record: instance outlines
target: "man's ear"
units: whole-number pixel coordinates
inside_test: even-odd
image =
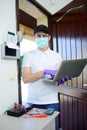
[[[48,38],[49,42],[51,38],[51,35],[49,35]]]

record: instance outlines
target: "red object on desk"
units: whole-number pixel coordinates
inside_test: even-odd
[[[47,114],[28,114],[27,113],[26,118],[43,118],[47,117]]]

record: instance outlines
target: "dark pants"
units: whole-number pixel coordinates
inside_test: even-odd
[[[51,104],[41,105],[33,104],[33,107],[36,108],[40,108],[45,109],[52,108],[56,111],[59,111],[59,103],[53,103],[55,104]],[[58,115],[55,120],[55,128],[56,126],[55,130],[58,130]]]

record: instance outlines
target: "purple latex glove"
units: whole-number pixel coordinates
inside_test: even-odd
[[[57,71],[55,70],[46,70],[48,69],[44,70],[44,75],[50,75],[53,79]]]
[[[58,81],[58,85],[63,84],[69,80],[72,80],[72,77],[65,76],[67,77],[63,78],[60,78],[62,79]]]

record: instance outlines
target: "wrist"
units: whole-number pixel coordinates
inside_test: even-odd
[[[44,71],[40,71],[39,74],[39,75],[41,79],[44,75]]]

